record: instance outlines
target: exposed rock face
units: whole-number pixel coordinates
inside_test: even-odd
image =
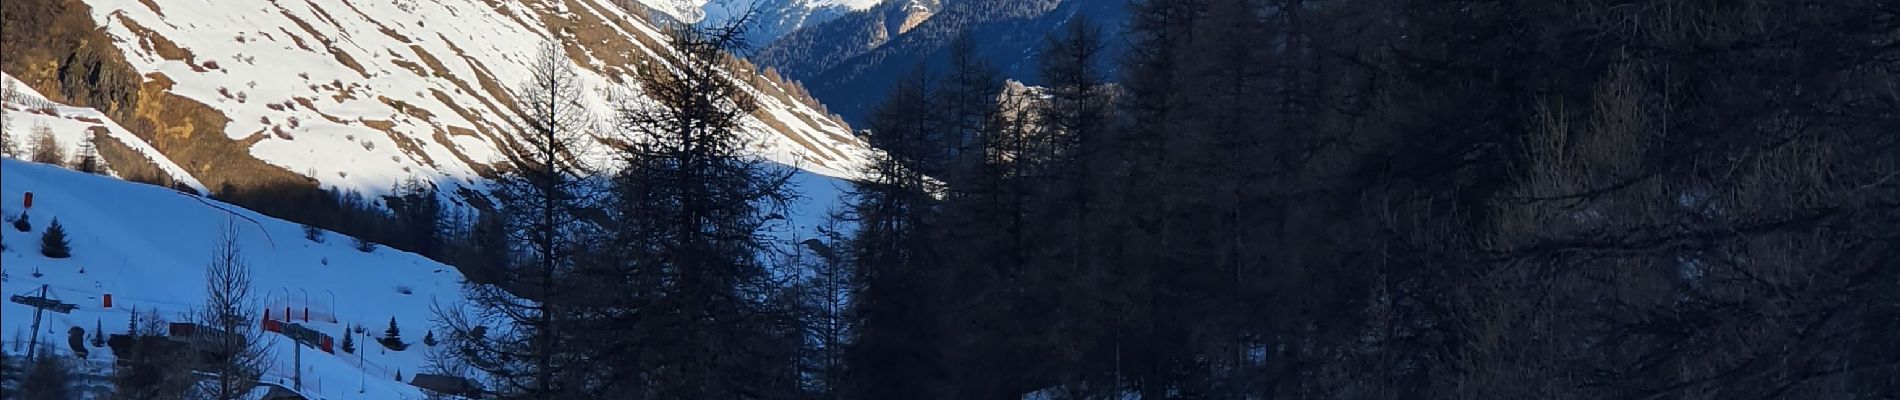
[[[937,0],[911,0],[892,15],[901,19],[893,30],[898,35],[906,34],[932,17],[941,6]]]
[[[247,154],[243,144],[219,134],[197,134],[201,132],[219,132],[229,120],[222,113],[200,102],[168,92],[174,82],[162,74],[142,76],[130,65],[113,39],[93,21],[90,6],[75,0],[12,0],[1,3],[9,28],[0,39],[0,47],[7,48],[7,57],[0,61],[0,68],[57,102],[98,109],[190,171],[211,188],[310,182],[280,167],[271,166]],[[120,149],[123,145],[102,145],[102,153],[110,164],[131,166],[143,162]],[[151,177],[159,181],[176,180],[176,176]]]
[[[674,56],[661,31],[605,0],[265,0],[236,3],[168,0],[9,0],[2,2],[7,28],[0,42],[8,50],[0,68],[56,102],[99,109],[217,193],[269,187],[345,187],[374,193],[412,176],[437,183],[445,194],[485,190],[485,179],[512,160],[518,123],[515,90],[525,79],[527,61],[548,37],[560,37],[565,55],[581,70],[603,120],[607,118],[609,92],[641,96],[633,76],[643,70],[667,72]],[[733,63],[731,76],[746,83],[761,106],[745,127],[760,136],[759,152],[768,158],[823,174],[848,177],[864,162],[869,150],[842,125],[804,97],[801,89],[753,71],[749,64]]]

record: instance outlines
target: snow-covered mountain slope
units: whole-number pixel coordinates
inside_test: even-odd
[[[13,159],[0,159],[0,211],[10,218],[21,214],[23,193],[34,193],[34,207],[26,211],[33,230],[21,233],[8,224],[0,232],[7,249],[0,256],[4,275],[0,296],[33,295],[45,284],[51,298],[78,305],[70,314],[45,312],[39,339],[65,354],[69,353],[65,340],[68,327],[81,327],[91,334],[97,325],[109,334],[124,334],[132,310],[155,311],[168,321],[179,321],[204,299],[204,272],[221,224],[231,220],[236,228],[241,248],[250,266],[259,307],[294,310],[295,321],[340,339],[348,325],[366,326],[375,338],[395,317],[407,342],[419,342],[429,327],[431,303],[457,304],[462,276],[456,269],[413,254],[381,248],[367,254],[353,249],[349,238],[329,232],[323,244],[305,240],[299,224],[273,219],[241,208],[156,186],[136,184]],[[426,365],[427,346],[417,345],[398,353],[358,337],[356,354],[328,354],[306,348],[303,354],[306,394],[329,399],[387,399],[422,398],[418,389],[394,380],[398,370],[407,378]],[[18,354],[26,348],[14,342],[28,337],[34,309],[20,303],[0,302],[0,332],[6,335],[5,351]],[[275,357],[265,382],[288,382],[295,369],[290,339],[266,332]],[[72,258],[50,260],[39,253],[41,234],[55,217],[70,235]],[[113,359],[108,348],[92,348],[91,365]],[[303,309],[309,308],[309,321],[303,320]],[[107,294],[112,298],[111,308],[104,305]]]
[[[747,26],[749,44],[756,48],[763,47],[785,34],[803,27],[826,22],[854,11],[865,10],[881,3],[886,0],[638,0],[641,4],[672,19],[687,23],[719,24],[728,22],[749,11],[756,11],[755,20]]]
[[[515,141],[517,89],[527,77],[527,62],[547,38],[558,38],[596,98],[596,111],[606,120],[608,93],[641,94],[633,76],[640,70],[667,71],[672,54],[661,32],[606,0],[278,0],[237,2],[202,0],[17,0],[8,17],[6,72],[57,101],[101,110],[212,190],[281,184],[350,188],[374,195],[411,176],[438,183],[443,193],[483,189],[497,166],[506,163]],[[850,176],[870,152],[847,128],[778,83],[747,70],[733,70],[733,78],[746,81],[761,105],[744,127],[761,138],[759,151],[779,162],[830,176]]]

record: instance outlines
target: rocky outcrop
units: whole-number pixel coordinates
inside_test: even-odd
[[[97,109],[158,149],[212,189],[291,184],[315,188],[313,181],[250,156],[246,145],[222,135],[228,119],[221,112],[196,101],[169,92],[172,81],[164,75],[141,76],[126,60],[125,55],[93,20],[90,6],[79,0],[9,0],[1,4],[8,27],[0,41],[7,55],[0,63],[4,71],[59,103]],[[100,150],[109,163],[130,168],[149,162],[118,145],[103,144]],[[155,176],[141,177],[161,183],[177,179],[152,169]]]

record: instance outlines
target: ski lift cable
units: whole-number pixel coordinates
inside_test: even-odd
[[[152,303],[188,307],[200,307],[202,304],[190,303],[186,303],[123,295],[114,295],[119,299],[134,300],[143,303]],[[46,284],[47,286],[64,291],[70,291],[85,294],[103,295],[103,292],[54,284]],[[49,291],[48,297],[54,299],[58,299],[54,291]]]

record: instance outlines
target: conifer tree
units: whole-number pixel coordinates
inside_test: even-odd
[[[375,251],[378,246],[376,242],[370,240],[363,237],[361,233],[351,238],[352,248],[360,252],[367,253],[371,253]]]
[[[93,174],[102,174],[106,172],[106,167],[96,148],[93,136],[89,135],[85,139],[80,141],[77,154],[74,155],[75,159],[70,163],[72,168],[76,171]]]
[[[258,319],[251,278],[251,268],[240,247],[237,226],[229,218],[220,225],[212,259],[205,270],[206,292],[204,306],[195,313],[196,323],[218,333],[192,343],[194,351],[225,355],[199,369],[214,373],[215,378],[198,381],[196,390],[214,400],[235,400],[246,394],[270,362],[270,354],[263,341],[265,337],[257,325]]]
[[[301,229],[306,239],[316,243],[323,243],[326,237],[325,233],[321,228],[308,224],[302,224]]]
[[[71,250],[69,240],[63,226],[55,216],[42,234],[41,243],[41,254],[50,258],[67,258],[71,256]]]
[[[383,336],[379,341],[387,348],[391,350],[400,351],[406,350],[408,344],[403,342],[401,337],[400,330],[394,317],[390,320],[389,326],[386,330]]]
[[[563,309],[592,295],[578,275],[588,249],[599,235],[582,216],[600,209],[601,188],[590,177],[601,175],[588,156],[596,151],[595,140],[601,134],[588,89],[560,41],[545,42],[529,66],[529,79],[520,84],[523,109],[520,121],[523,150],[510,156],[514,167],[496,181],[497,214],[478,217],[473,233],[491,267],[484,271],[483,283],[465,286],[473,307],[466,312],[436,311],[446,333],[444,342],[461,361],[492,378],[499,392],[546,399],[560,396],[607,397],[593,388],[578,384],[591,379],[556,377],[592,371],[575,365],[590,348],[570,343],[578,329]],[[578,383],[569,387],[556,386],[556,380]],[[489,329],[485,326],[510,326],[522,329]],[[520,301],[523,296],[536,301]]]
[[[866,141],[884,150],[864,174],[868,178],[852,184],[850,218],[858,223],[850,249],[863,290],[856,303],[860,337],[846,356],[861,372],[847,377],[850,397],[869,398],[903,397],[906,392],[945,390],[960,386],[940,378],[947,367],[932,355],[933,349],[943,346],[932,316],[937,314],[937,288],[924,283],[932,281],[932,265],[925,263],[932,257],[922,254],[935,202],[930,198],[931,184],[924,172],[933,168],[937,143],[933,143],[933,77],[920,67],[901,80],[875,112]],[[894,367],[908,360],[928,360],[905,368]]]
[[[757,105],[742,84],[726,72],[734,60],[724,53],[740,45],[749,15],[720,27],[679,27],[670,40],[680,56],[671,68],[642,68],[640,80],[646,99],[625,98],[616,111],[622,147],[617,156],[624,167],[612,176],[612,204],[608,207],[613,246],[602,250],[611,261],[591,271],[632,283],[619,289],[590,291],[611,295],[591,302],[600,306],[584,312],[606,316],[589,324],[626,328],[604,331],[586,340],[634,349],[610,364],[613,370],[645,376],[642,380],[618,383],[614,391],[625,395],[673,398],[735,398],[778,395],[794,382],[786,378],[785,367],[795,364],[795,349],[779,346],[790,317],[772,298],[782,293],[758,254],[774,247],[766,231],[783,223],[790,192],[791,170],[764,159],[741,124]]]

